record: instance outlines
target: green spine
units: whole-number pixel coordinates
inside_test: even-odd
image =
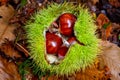
[[[76,6],[68,3],[58,4],[54,4],[56,3],[49,5],[48,7],[36,13],[32,18],[34,21],[35,22],[31,22],[29,21],[25,27],[26,29],[29,46],[28,46],[30,50],[30,55],[33,60],[34,60],[35,64],[32,65],[35,66],[35,71],[36,73],[39,72],[39,68],[40,69],[44,71],[50,71],[50,73],[54,73],[58,75],[69,75],[79,70],[84,70],[85,68],[86,67],[91,65],[94,61],[97,56],[98,50],[99,52],[98,45],[98,40],[94,34],[95,34],[95,27],[94,23],[90,14],[86,8],[84,9],[80,6]],[[48,64],[46,60],[45,59],[45,43],[44,30],[48,28],[51,24],[54,21],[63,13],[71,13],[77,16],[77,20],[74,27],[74,32],[76,36],[79,41],[85,44],[85,46],[77,44],[77,43],[71,46],[65,58],[60,64],[56,65],[52,65]]]

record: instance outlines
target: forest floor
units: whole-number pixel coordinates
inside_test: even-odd
[[[89,9],[94,19],[97,26],[96,34],[99,39],[101,40],[100,44],[103,48],[103,50],[96,60],[93,66],[89,68],[85,69],[84,73],[80,71],[73,75],[67,77],[65,76],[58,76],[54,75],[50,76],[47,74],[41,77],[39,77],[33,73],[32,68],[25,64],[27,60],[30,61],[29,58],[29,50],[27,47],[27,43],[26,32],[24,29],[24,27],[26,23],[35,12],[44,8],[48,5],[54,2],[61,4],[64,0],[14,0],[0,0],[0,80],[40,80],[38,79],[44,80],[48,79],[49,80],[120,80],[120,30],[120,1],[118,0],[69,0],[65,0],[67,1],[75,4],[76,6],[79,3],[86,5]]]

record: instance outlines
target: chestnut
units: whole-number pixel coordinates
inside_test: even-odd
[[[66,54],[68,50],[68,47],[64,46],[61,46],[58,51],[58,57],[62,59],[62,57],[63,59]]]
[[[76,37],[72,36],[73,37],[69,37],[67,41],[68,41],[69,45],[74,44],[76,41]]]
[[[73,29],[76,19],[76,16],[70,13],[66,13],[62,14],[59,18],[59,23],[60,29],[60,33],[66,36],[71,36],[73,33],[74,32]]]
[[[62,39],[62,38],[55,34],[54,33],[46,32],[46,52],[49,54],[56,54],[61,45],[63,44]]]

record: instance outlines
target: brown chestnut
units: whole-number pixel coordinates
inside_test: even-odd
[[[47,32],[46,35],[46,50],[48,54],[56,54],[58,52],[58,48],[59,49],[63,42],[62,43],[62,38],[57,35],[56,35],[53,33]]]
[[[66,13],[62,14],[59,18],[59,23],[60,29],[60,33],[66,36],[71,36],[73,33],[74,32],[73,29],[76,19],[76,16],[70,13]]]

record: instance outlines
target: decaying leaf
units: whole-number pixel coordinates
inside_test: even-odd
[[[12,6],[8,5],[9,6],[3,5],[1,6],[0,7],[0,17],[1,15],[0,22],[0,46],[3,42],[4,44],[4,40],[7,39],[10,41],[13,41],[15,38],[15,34],[14,36],[13,32],[16,27],[15,25],[9,24],[8,23],[9,19],[14,15],[14,10]]]
[[[107,80],[111,77],[110,76],[109,70],[106,70],[105,64],[104,66],[103,64],[101,68],[100,60],[98,59],[97,58],[93,66],[88,67],[84,70],[86,71],[81,71],[76,73],[76,77],[75,80]],[[108,69],[108,68],[107,67],[107,69]],[[106,75],[106,73],[107,73],[107,74]]]
[[[104,24],[109,22],[109,19],[102,13],[100,14],[99,14],[96,20],[97,24],[99,28],[103,28],[102,27]]]
[[[0,0],[0,5],[6,5],[8,1],[9,0]]]
[[[106,80],[110,79],[111,74],[110,73],[109,68],[104,65],[101,64],[99,60],[100,59],[96,59],[95,63],[93,63],[95,64],[90,67],[88,67],[84,70],[86,71],[81,71],[77,72],[73,75],[65,76],[58,76],[54,75],[50,76],[47,75],[41,78],[43,79],[40,80],[47,80],[45,79],[52,80]]]
[[[14,8],[10,5],[5,6],[7,5],[4,5],[0,6],[0,16],[3,18],[0,18],[0,21],[3,20],[1,21],[8,22],[10,18],[12,18],[15,12]]]
[[[120,1],[118,0],[109,0],[110,4],[116,7],[120,7]]]
[[[113,43],[119,46],[120,48],[120,25],[115,23],[112,23],[112,28],[111,35],[108,40]]]
[[[98,0],[91,0],[94,5],[100,1]]]
[[[12,62],[9,62],[5,59],[0,56],[0,80],[21,80],[21,78],[18,72],[17,66]]]
[[[98,29],[102,30],[101,31],[101,36],[102,34],[101,38],[104,40],[107,40],[110,36],[111,34],[112,26],[109,19],[106,17],[108,16],[106,16],[102,13],[100,14],[99,15],[96,20],[98,27]]]
[[[104,62],[104,64],[108,66],[112,75],[111,79],[114,80],[120,80],[120,48],[118,47],[114,44],[106,41],[107,42],[102,41],[104,42],[101,42],[102,47],[102,51],[104,51],[100,54],[100,58],[103,60],[100,62]]]
[[[107,40],[111,35],[112,27],[111,22],[106,29],[105,32],[106,34],[105,35]]]
[[[6,23],[2,22],[0,22],[0,46],[3,42],[4,44],[5,39],[9,39],[7,40],[12,41],[15,39],[15,35],[13,33],[14,29],[15,31],[16,26],[14,25],[10,25]]]
[[[14,49],[14,45],[13,47],[12,42],[6,41],[7,42],[1,45],[3,46],[0,46],[0,50],[4,52],[5,54],[6,55],[12,58],[21,58],[22,57],[18,51]]]

